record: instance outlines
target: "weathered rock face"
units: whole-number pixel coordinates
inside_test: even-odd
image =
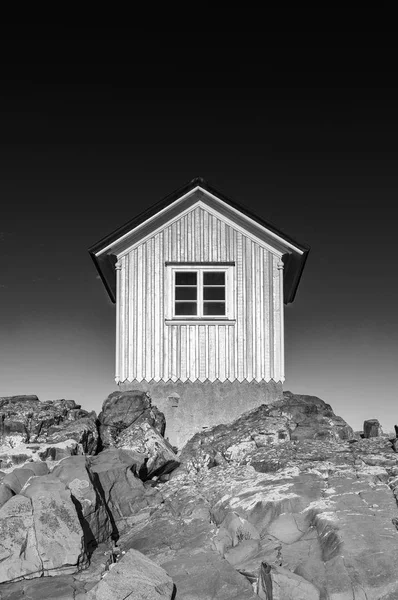
[[[73,573],[85,560],[83,533],[69,492],[61,482],[50,475],[31,478],[20,494],[11,497],[0,509],[0,537],[1,541],[0,552],[0,582],[65,573]]]
[[[63,442],[67,440],[73,439],[82,446],[82,449],[85,454],[96,454],[99,442],[99,437],[97,425],[97,418],[95,412],[80,416],[66,424],[64,422],[56,428],[52,426],[50,435],[47,436],[47,443],[51,444]],[[78,410],[78,414],[85,412],[87,412]],[[77,413],[71,411],[72,415]]]
[[[383,432],[380,424],[378,420],[376,419],[370,419],[364,421],[363,430],[365,439],[366,438],[379,437],[383,435]]]
[[[287,391],[283,393],[283,399],[274,403],[273,407],[278,413],[288,418],[290,431],[292,440],[312,439],[346,440],[354,438],[354,433],[351,427],[340,417],[335,415],[330,405],[319,398],[314,396],[300,395]]]
[[[128,524],[127,519],[144,507],[148,506],[146,499],[146,490],[143,483],[135,473],[139,471],[145,459],[145,455],[141,455],[125,449],[108,449],[91,458],[89,465],[95,487],[99,490],[105,504],[110,514],[113,527],[113,538],[117,539],[120,531]]]
[[[162,438],[155,424],[163,422],[144,394],[132,395],[132,406],[125,394],[116,396],[115,420],[112,425],[102,424],[108,447],[96,456],[68,455],[55,466],[54,460],[38,461],[40,456],[48,458],[39,442],[34,455],[22,462],[23,452],[17,451],[18,467],[4,469],[0,486],[4,501],[0,511],[0,581],[15,581],[0,589],[0,600],[59,598],[70,600],[146,597],[151,598],[174,598],[172,580],[176,586],[178,600],[252,600],[259,598],[278,600],[393,600],[398,598],[398,576],[395,568],[398,560],[398,454],[388,437],[354,438],[351,428],[318,398],[287,393],[280,402],[251,411],[229,425],[221,425],[193,437],[180,454],[181,466],[164,475],[176,465],[175,453]],[[62,572],[59,587],[48,585],[42,574],[55,575]],[[93,550],[90,568],[79,572],[87,557]],[[113,420],[113,398],[104,401]],[[104,542],[110,548],[99,557],[97,552]],[[37,578],[36,583],[16,580],[21,578]]]
[[[43,443],[22,443],[12,448],[8,446],[2,446],[0,450],[0,463],[4,472],[8,472],[24,464],[28,461],[38,462],[47,460],[52,461],[58,461],[68,456],[82,454],[83,452],[82,446],[74,440],[67,439],[66,441],[51,444]]]
[[[84,456],[71,456],[61,461],[52,471],[52,475],[60,480],[69,490],[76,508],[80,523],[84,533],[85,543],[86,550],[90,553],[101,543],[106,541],[110,538],[113,531],[109,512],[104,500],[98,489],[93,483],[94,476],[90,469],[89,459]]]
[[[398,511],[394,495],[398,496],[398,456],[387,438],[349,439],[352,430],[341,420],[330,414],[330,407],[315,399],[315,409],[308,408],[311,400],[289,397],[282,413],[274,413],[275,407],[262,407],[245,415],[229,426],[220,426],[194,437],[181,452],[182,466],[171,474],[171,480],[162,486],[163,502],[149,515],[140,519],[121,536],[120,545],[138,549],[162,566],[173,577],[180,598],[270,598],[282,600],[353,600],[357,598],[398,598],[398,578],[395,567],[398,556],[398,538],[395,525],[398,521]],[[323,410],[329,414],[327,423],[321,421],[322,435],[317,436],[316,424]],[[218,578],[213,577],[213,568],[217,568]],[[318,417],[308,424],[311,414]],[[298,429],[298,439],[291,439]],[[330,433],[323,434],[327,424]]]
[[[11,397],[0,397],[0,446],[12,448],[23,443],[32,443],[61,442],[67,439],[74,439],[83,446],[84,452],[95,452],[98,438],[95,413],[89,413],[76,404],[74,400],[59,400],[42,402],[35,396],[15,396]],[[77,425],[77,421],[84,419],[84,424]]]
[[[172,580],[163,569],[156,564],[141,553],[134,550],[129,550],[125,555],[103,579],[93,588],[87,594],[87,600],[132,600],[140,598],[150,600],[171,600],[173,596],[174,585]]]
[[[123,431],[131,426],[146,422],[152,426],[163,436],[165,428],[165,419],[163,414],[154,406],[152,406],[150,398],[145,392],[139,391],[128,391],[124,392],[112,392],[104,402],[103,406],[98,418],[100,424],[99,429],[102,443],[105,448],[115,446],[115,442]]]
[[[114,443],[116,448],[127,448],[146,456],[145,463],[140,469],[140,475],[144,480],[147,479],[169,473],[179,465],[176,454],[169,443],[162,437],[158,431],[147,422],[144,421],[138,424],[134,424],[122,431],[116,439]]]
[[[271,405],[263,405],[243,415],[232,424],[226,425],[220,425],[208,431],[196,434],[186,445],[180,454],[180,461],[189,468],[199,469],[203,466],[214,466],[230,460],[238,461],[249,453],[253,453],[258,449],[270,446],[275,448],[289,440],[317,439],[322,440],[340,440],[353,438],[354,434],[352,430],[342,418],[333,414],[332,408],[317,397],[294,395],[290,392],[285,392],[283,400],[278,401]],[[272,455],[270,455],[270,469],[279,467]]]

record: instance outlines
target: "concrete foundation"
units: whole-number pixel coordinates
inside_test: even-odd
[[[269,404],[283,397],[282,382],[277,383],[272,380],[268,382],[245,381],[223,382],[163,382],[125,382],[118,385],[120,390],[140,390],[147,391],[151,397],[153,403],[166,415],[166,429],[165,436],[171,444],[180,448],[196,433],[219,424],[232,422],[245,412],[264,404]]]

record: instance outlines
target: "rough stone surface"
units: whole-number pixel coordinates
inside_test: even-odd
[[[48,438],[60,431],[65,426],[69,425],[71,421],[89,417],[93,419],[93,413],[89,413],[76,404],[74,400],[59,400],[40,402],[37,396],[15,396],[11,397],[0,397],[0,445],[12,448],[23,443],[31,443],[35,442],[46,443]]]
[[[174,585],[172,580],[166,572],[159,566],[139,552],[130,549],[124,556],[104,578],[93,588],[86,595],[87,600],[172,600]]]
[[[86,561],[83,533],[70,492],[60,480],[50,474],[31,478],[19,497],[24,497],[30,501],[33,509],[33,525],[36,538],[36,548],[42,564],[42,573],[47,576],[59,573],[73,573]],[[7,507],[10,501],[3,508]]]
[[[220,425],[208,431],[196,434],[184,447],[179,458],[184,468],[191,469],[199,469],[203,466],[214,466],[230,460],[239,461],[265,447],[277,448],[289,440],[342,440],[354,437],[352,430],[342,418],[333,414],[332,408],[317,397],[294,395],[290,392],[285,392],[282,400],[276,402],[271,405],[263,405],[245,414],[229,425]],[[270,470],[279,468],[280,464],[275,461],[272,453],[267,455],[270,461],[268,465],[263,467]]]
[[[5,484],[14,494],[18,494],[28,480],[30,478],[34,476],[33,470],[22,468],[16,468],[10,473],[5,476],[2,482],[4,486]]]
[[[132,425],[122,431],[115,441],[115,447],[120,448],[128,448],[133,450],[146,456],[144,467],[140,471],[140,476],[145,479],[169,473],[179,465],[176,454],[168,442],[160,435],[158,431],[147,422],[140,422],[142,423]]]
[[[115,443],[122,431],[134,425],[146,422],[153,426],[162,436],[165,429],[165,419],[163,414],[158,410],[156,406],[152,406],[150,398],[145,392],[134,390],[133,391],[117,392],[111,393],[106,399],[103,404],[102,410],[98,417],[100,434],[102,442],[104,448],[114,447]]]
[[[392,600],[398,599],[398,455],[395,451],[395,441],[384,436],[361,438],[319,398],[286,393],[283,399],[248,412],[235,421],[194,436],[179,455],[181,466],[156,478],[157,460],[165,464],[162,440],[150,422],[151,409],[144,398],[136,421],[112,434],[111,447],[124,439],[129,448],[110,447],[96,456],[73,455],[58,461],[40,462],[37,447],[35,454],[3,470],[1,489],[9,491],[4,505],[0,509],[0,573],[5,581],[15,581],[0,586],[0,600],[43,600],[58,590],[64,600],[104,597],[140,598],[128,586],[149,582],[131,567],[129,550],[138,551],[165,570],[176,586],[176,600],[239,600],[261,598],[280,600]],[[52,538],[44,519],[53,519],[57,512],[48,502],[55,488],[62,506],[68,506],[76,524],[95,532],[90,568],[78,572],[80,566],[86,567],[83,532],[80,527],[80,543],[71,543],[63,524],[57,521]],[[105,552],[95,536],[100,536],[108,515],[110,539]],[[17,581],[21,577],[37,578],[42,574],[61,575],[59,589],[46,582],[49,577]],[[149,598],[160,596],[156,586],[145,590]],[[59,567],[48,565],[49,556],[58,557]],[[64,545],[62,557],[57,544],[61,536]],[[15,494],[7,485],[21,490]],[[82,446],[74,440],[77,450]]]
[[[39,554],[36,542],[32,505],[31,499],[18,495],[11,498],[0,510],[0,583],[16,580],[26,577],[39,577],[43,571],[42,561]]]
[[[363,430],[365,439],[366,438],[370,438],[382,436],[383,434],[381,426],[378,420],[376,419],[370,419],[364,421]]]
[[[61,460],[61,459],[71,455],[82,454],[83,452],[82,446],[72,439],[61,442],[52,444],[42,443],[36,443],[20,444],[11,449],[9,446],[2,446],[0,449],[0,461],[4,475],[12,471],[17,467],[26,467],[27,464],[33,463],[37,463],[48,460],[52,462]]]
[[[14,495],[13,491],[7,486],[2,483],[0,483],[0,508]]]
[[[203,598],[244,598],[258,590],[260,597],[288,600],[329,598],[333,600],[398,597],[398,577],[395,570],[398,557],[398,512],[395,498],[398,494],[398,457],[387,438],[353,439],[348,425],[329,414],[329,433],[324,435],[325,422],[306,423],[307,415],[330,410],[315,399],[315,410],[308,409],[309,398],[301,403],[304,419],[300,420],[300,399],[296,397],[285,424],[292,433],[301,426],[298,438],[281,440],[273,434],[269,444],[263,436],[270,431],[263,423],[268,419],[281,419],[282,415],[266,413],[265,407],[249,413],[229,426],[218,427],[194,437],[181,454],[182,466],[172,473],[170,480],[161,487],[163,501],[149,513],[141,511],[119,542],[123,548],[135,547],[165,568],[177,585],[177,598],[189,600]],[[264,562],[270,566],[267,593],[263,589],[261,566]],[[279,432],[282,421],[278,421],[274,431]],[[200,581],[207,595],[200,595]],[[317,436],[316,423],[324,434]]]
[[[84,456],[70,456],[61,461],[52,471],[52,475],[60,480],[69,490],[75,505],[84,534],[86,549],[90,554],[97,545],[109,539],[112,533],[112,529],[111,520],[104,499],[97,488],[93,484],[94,477],[90,469],[89,460]]]
[[[85,454],[96,454],[99,442],[99,437],[97,425],[97,419],[96,414],[93,412],[71,421],[66,424],[63,423],[56,428],[52,428],[52,433],[47,438],[47,443],[57,443],[72,439],[81,445],[82,449]]]
[[[145,489],[142,481],[135,475],[135,471],[138,471],[137,464],[137,454],[132,451],[124,449],[109,449],[90,459],[90,470],[93,474],[95,487],[100,490],[102,497],[112,516],[114,532],[114,537],[117,538],[119,529],[126,524],[125,519],[135,513],[137,509],[147,505],[145,498]],[[138,460],[144,460],[138,454]]]

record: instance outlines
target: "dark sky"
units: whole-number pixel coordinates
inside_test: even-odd
[[[375,48],[332,45],[325,47],[239,45],[232,36],[223,43],[199,42],[199,31],[174,42],[152,38],[137,40],[135,31],[76,31],[31,39],[21,33],[9,33],[10,51],[3,55],[0,94],[0,395],[36,394],[42,399],[73,398],[87,408],[99,412],[105,396],[113,390],[115,309],[110,302],[88,254],[88,247],[153,203],[198,175],[294,238],[312,247],[295,302],[286,308],[286,389],[322,397],[357,430],[366,418],[378,417],[387,431],[398,423],[396,382],[398,342],[396,240],[398,107],[396,49],[389,46]]]

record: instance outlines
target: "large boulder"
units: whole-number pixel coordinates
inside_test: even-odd
[[[107,506],[98,489],[94,486],[93,481],[94,477],[90,470],[89,462],[85,456],[82,455],[78,456],[71,456],[61,460],[57,466],[52,470],[52,476],[57,477],[69,490],[76,508],[84,534],[86,551],[90,554],[101,543],[106,541],[110,538],[113,531]]]
[[[154,406],[152,406],[150,398],[147,393],[140,391],[129,391],[121,392],[117,391],[110,394],[106,399],[103,404],[102,410],[98,416],[100,435],[102,443],[105,448],[114,446],[117,439],[122,431],[128,428],[134,424],[137,425],[141,423],[146,422],[152,426],[163,436],[165,429],[165,416]]]
[[[143,421],[137,424],[135,423],[121,432],[115,441],[115,448],[125,448],[130,449],[138,453],[145,455],[145,466],[140,471],[140,475],[143,479],[147,479],[169,473],[179,465],[176,454],[170,444],[161,436],[159,432],[146,421]]]
[[[82,449],[85,454],[96,454],[99,443],[99,437],[97,425],[97,418],[95,412],[85,415],[62,424],[51,428],[47,437],[47,443],[52,444],[66,441],[72,439],[81,445]]]
[[[70,493],[60,481],[51,475],[30,478],[21,494],[12,496],[0,509],[0,583],[49,575],[68,574],[76,572],[86,561],[83,542],[83,534]]]
[[[378,420],[376,419],[370,419],[364,421],[363,430],[364,434],[364,438],[368,438],[379,437],[383,435],[383,432],[380,424]]]
[[[40,575],[51,575],[73,573],[85,564],[86,558],[83,533],[74,504],[72,500],[70,490],[57,478],[50,474],[31,478],[19,496],[28,499],[31,503],[33,514],[33,525],[36,538],[35,543],[42,567]],[[2,508],[7,508],[10,501]]]
[[[0,583],[11,581],[16,581],[25,577],[40,577],[43,573],[43,564],[38,550],[34,524],[32,503],[30,499],[21,495],[17,495],[8,500],[0,510]]]
[[[346,440],[354,438],[354,433],[351,427],[340,417],[333,412],[331,406],[316,396],[300,395],[287,391],[283,393],[283,399],[276,402],[271,406],[271,417],[276,409],[276,415],[286,416],[288,420],[292,440],[314,439],[327,440]]]
[[[15,494],[19,494],[27,481],[35,475],[31,469],[21,468],[16,468],[10,473],[5,476],[2,482],[4,486],[5,485]]]
[[[119,529],[124,527],[125,519],[135,514],[138,509],[146,505],[145,498],[145,486],[137,474],[144,463],[146,457],[125,449],[107,449],[96,456],[90,458],[89,467],[93,477],[93,485],[99,490],[103,500],[111,514],[114,525],[113,537],[117,539]]]
[[[82,409],[74,400],[58,400],[41,402],[37,396],[23,396],[0,397],[0,446],[12,448],[23,443],[46,443],[49,437],[59,435],[59,431],[70,425],[70,438],[78,438],[77,431],[81,438],[75,440],[89,448],[93,448],[96,443],[96,419],[95,414]],[[79,427],[70,423],[84,419],[84,427]],[[56,441],[62,441],[66,438],[52,440]]]
[[[172,600],[174,597],[174,585],[172,580],[166,572],[161,567],[139,552],[132,549],[131,548],[106,576],[94,587],[86,594],[87,600],[133,600],[142,598],[148,600]]]
[[[336,441],[354,438],[354,433],[350,426],[340,417],[336,416],[330,406],[317,397],[297,395],[285,391],[283,399],[269,405],[262,405],[244,414],[233,423],[220,425],[206,431],[195,434],[184,447],[180,454],[179,459],[186,470],[198,471],[203,467],[210,467],[227,462],[244,462],[256,452],[267,448],[271,449],[270,462],[275,455],[275,448],[281,447],[291,440],[297,441],[308,440],[325,440]],[[268,468],[279,468],[280,464],[276,461]]]
[[[15,495],[13,491],[6,485],[2,483],[0,483],[0,508],[11,498]]]

